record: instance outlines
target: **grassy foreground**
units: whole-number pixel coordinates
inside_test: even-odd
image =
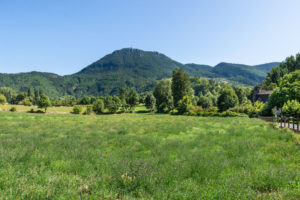
[[[122,114],[95,116],[54,115],[0,112],[0,199],[179,199],[300,199],[300,148],[291,133],[285,130],[278,130],[271,127],[267,123],[257,119],[239,118],[213,118],[142,114]]]

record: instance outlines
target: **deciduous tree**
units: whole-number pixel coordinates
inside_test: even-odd
[[[221,112],[224,111],[228,110],[228,109],[236,106],[237,104],[238,106],[238,98],[235,92],[232,88],[228,87],[227,87],[222,90],[221,94],[218,99],[218,107]]]
[[[166,112],[172,110],[174,106],[173,101],[172,91],[171,86],[171,80],[165,79],[164,79],[160,81],[159,82],[155,88],[153,94],[156,99],[156,107],[158,112]]]
[[[191,89],[189,77],[182,69],[175,69],[177,70],[173,71],[172,80],[172,93],[175,107],[177,107],[178,103],[183,97],[187,95],[191,95]]]
[[[38,102],[38,107],[41,108],[45,109],[45,112],[47,112],[47,108],[51,106],[51,102],[48,96],[44,94],[42,94],[39,99]]]

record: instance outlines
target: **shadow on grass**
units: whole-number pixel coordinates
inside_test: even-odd
[[[26,112],[29,113],[35,113],[40,114],[44,114],[47,113],[41,110],[36,110],[36,111],[32,109]]]

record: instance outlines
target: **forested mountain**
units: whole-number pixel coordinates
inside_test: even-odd
[[[28,90],[28,88],[34,88],[43,90],[50,96],[60,96],[65,88],[61,86],[64,79],[63,77],[56,74],[51,73],[37,72],[27,72],[29,73],[7,74],[0,74],[0,87],[9,87],[13,89],[17,92],[24,92]]]
[[[50,73],[34,72],[14,74],[0,74],[0,86],[10,87],[19,92],[25,91],[29,88],[43,89],[48,95],[53,97],[57,96],[72,95],[78,96],[89,95],[98,95],[117,94],[122,87],[135,87],[140,92],[152,90],[156,81],[164,78],[171,77],[173,69],[181,68],[191,76],[214,78],[223,78],[233,82],[248,85],[255,85],[264,79],[268,71],[279,63],[271,63],[257,66],[253,66],[225,63],[221,63],[214,67],[206,65],[190,64],[185,65],[171,59],[163,54],[156,52],[144,51],[136,49],[126,48],[114,52],[91,64],[83,69],[79,72],[68,76],[61,76]]]
[[[279,65],[279,63],[277,62],[253,66],[239,64],[235,64],[222,62],[214,67],[212,67],[205,65],[187,64],[187,66],[191,67],[195,70],[194,75],[199,76],[201,76],[211,78],[224,78],[230,81],[246,85],[251,85],[249,86],[255,85],[263,81],[269,71],[274,67]]]

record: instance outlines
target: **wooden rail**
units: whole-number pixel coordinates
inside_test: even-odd
[[[280,127],[283,128],[287,127],[288,128],[292,129],[292,130],[300,132],[300,125],[299,123],[300,119],[295,118],[291,117],[287,117],[283,116],[277,118],[277,122],[278,122]]]

